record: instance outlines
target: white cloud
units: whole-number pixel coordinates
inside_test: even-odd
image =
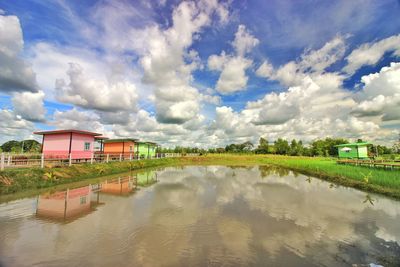
[[[216,90],[223,94],[228,94],[236,92],[242,90],[244,90],[247,84],[248,78],[246,71],[251,65],[253,61],[242,57],[233,57],[228,60],[225,64],[216,85]]]
[[[249,33],[244,25],[239,25],[237,32],[235,34],[235,38],[232,44],[236,51],[237,55],[242,56],[250,52],[253,48],[259,44],[259,40]]]
[[[327,75],[328,80],[331,80],[333,76],[341,80],[345,78],[336,73],[326,73],[325,69],[332,65],[343,57],[345,52],[345,39],[341,36],[337,36],[325,44],[324,46],[317,50],[306,50],[297,61],[290,61],[276,69],[267,60],[257,69],[256,73],[258,76],[278,81],[285,86],[299,86],[307,76],[315,78],[317,83],[326,84],[323,77]]]
[[[41,122],[45,121],[46,110],[43,102],[45,95],[41,90],[37,93],[26,92],[20,93],[15,93],[12,99],[15,114],[18,115],[27,120],[35,122]]]
[[[377,42],[366,43],[361,45],[356,49],[351,52],[346,58],[348,64],[342,69],[349,74],[352,74],[356,71],[363,66],[368,65],[373,65],[377,63],[383,56],[387,52],[393,52],[394,56],[400,57],[400,35],[395,35],[379,41]]]
[[[22,32],[19,20],[16,16],[6,16],[0,14],[0,91],[8,93],[14,91],[27,91],[36,92],[38,88],[35,75],[29,63],[20,57],[24,46]]]
[[[321,72],[343,57],[345,52],[345,41],[343,36],[337,36],[330,41],[326,43],[323,47],[318,50],[309,50],[303,53],[301,57],[300,68],[304,71],[310,69],[317,72]]]
[[[84,130],[101,133],[106,134],[106,130],[103,125],[99,121],[99,116],[91,112],[84,111],[80,111],[75,108],[65,111],[60,111],[56,110],[53,115],[53,120],[48,123],[54,126],[58,129],[75,129]]]
[[[226,55],[225,51],[222,51],[220,55],[211,55],[208,59],[208,69],[215,71],[222,71],[216,85],[216,90],[223,94],[229,94],[246,89],[248,78],[245,71],[252,65],[253,61],[245,57],[260,41],[249,33],[244,25],[239,25],[238,29],[235,35],[235,40],[231,43],[235,50],[236,55]]]
[[[154,87],[155,93],[155,105],[157,114],[157,118],[160,122],[174,124],[181,124],[196,117],[200,109],[201,94],[191,85],[192,79],[191,72],[199,67],[197,52],[193,50],[187,51],[194,41],[196,34],[200,33],[201,29],[211,23],[211,18],[214,13],[227,15],[220,10],[225,8],[216,1],[200,1],[196,2],[182,2],[174,9],[172,17],[172,26],[164,30],[157,26],[146,27],[143,31],[138,31],[136,35],[141,41],[133,48],[141,55],[140,62],[143,69],[143,82]]]
[[[360,117],[369,116],[378,116],[382,115],[382,121],[400,120],[400,63],[392,63],[387,67],[383,67],[379,72],[363,76],[361,80],[364,85],[362,89],[357,96],[361,101],[358,106],[353,109],[353,113]]]
[[[34,136],[31,135],[35,128],[33,123],[29,121],[25,120],[19,116],[15,115],[15,114],[12,110],[2,109],[0,112],[0,144],[10,140],[17,140],[30,139]]]
[[[136,108],[138,96],[137,94],[135,85],[127,81],[110,82],[103,79],[99,80],[85,76],[83,68],[78,64],[71,63],[67,73],[69,77],[69,81],[68,85],[64,79],[60,79],[56,80],[56,96],[58,100],[66,103],[70,103],[81,107],[103,111],[135,110]]]
[[[270,63],[266,60],[265,60],[256,71],[256,75],[260,77],[270,78],[273,74],[274,69],[271,63]]]

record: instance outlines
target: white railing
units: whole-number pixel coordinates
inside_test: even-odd
[[[154,159],[189,156],[195,156],[200,155],[195,153],[186,154],[176,153],[158,153],[153,156],[137,157],[139,156],[133,153],[115,154],[106,153],[108,154],[93,153],[88,157],[79,157],[79,155],[65,153],[67,154],[22,154],[0,153],[0,170],[4,170],[5,168],[38,167],[44,168],[45,167],[68,166],[76,164],[89,164],[128,161],[147,159]]]

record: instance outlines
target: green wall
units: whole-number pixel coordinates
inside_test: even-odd
[[[367,146],[362,146],[358,147],[354,146],[349,146],[347,147],[352,149],[351,150],[347,152],[346,151],[342,151],[343,147],[338,147],[338,150],[339,158],[368,158],[368,153]],[[357,151],[358,149],[358,153]]]
[[[137,143],[134,145],[138,147],[135,148],[137,152],[138,151],[140,157],[143,158],[151,157],[155,157],[156,153],[156,148],[157,146],[153,144],[141,143]]]

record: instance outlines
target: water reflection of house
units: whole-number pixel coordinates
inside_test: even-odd
[[[132,192],[133,192],[136,187],[136,183],[135,179],[128,177],[124,177],[126,178],[121,178],[110,181],[106,181],[101,184],[101,192],[103,193],[118,194],[118,195],[123,194],[128,194]]]
[[[53,194],[43,194],[38,196],[38,200],[37,206],[36,215],[40,217],[44,217],[52,219],[63,219],[76,218],[84,215],[88,213],[92,210],[93,206],[99,204],[99,199],[97,194],[95,202],[91,200],[92,192],[90,184],[89,186],[57,192]]]

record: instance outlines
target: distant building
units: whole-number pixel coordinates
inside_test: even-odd
[[[102,134],[87,131],[75,130],[72,129],[68,130],[60,130],[42,131],[34,132],[34,134],[41,135],[43,136],[42,141],[42,152],[46,158],[55,158],[68,157],[71,153],[71,158],[75,159],[90,158],[94,150],[94,144],[97,139],[103,140],[105,138],[100,135]]]
[[[126,156],[127,155],[131,154],[134,156],[136,155],[135,146],[136,139],[128,138],[124,139],[109,139],[104,141],[104,154],[122,154]]]
[[[136,145],[137,146],[136,151],[140,158],[151,158],[156,156],[156,150],[158,146],[156,143],[150,142],[137,142]]]
[[[353,143],[337,145],[339,158],[358,158],[356,159],[368,158],[368,146],[373,144],[366,142],[362,142],[358,143]]]

